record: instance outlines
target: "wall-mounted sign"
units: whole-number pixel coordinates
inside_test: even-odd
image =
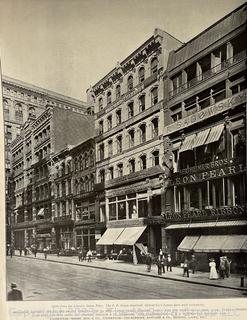
[[[234,175],[242,173],[246,171],[246,168],[244,164],[232,159],[228,160],[226,159],[217,161],[217,166],[216,161],[203,165],[203,167],[199,166],[197,168],[198,172],[188,174],[184,174],[176,173],[172,175],[169,181],[169,186],[176,185],[183,185],[201,182],[205,181]],[[202,171],[201,172],[202,168],[209,168],[209,170]],[[193,167],[195,172],[196,171],[196,167]]]
[[[199,220],[197,219],[210,218],[208,217],[215,218],[227,218],[225,217],[232,218],[247,217],[247,213],[246,206],[235,206],[231,207],[228,207],[216,208],[200,210],[199,209],[191,210],[186,210],[179,212],[168,212],[162,213],[162,215],[165,219],[167,221],[183,221],[192,219]]]
[[[196,113],[181,119],[170,125],[164,128],[164,135],[168,135],[178,130],[185,128],[201,121],[208,118],[223,112],[245,102],[246,102],[246,90],[241,92],[219,102]]]

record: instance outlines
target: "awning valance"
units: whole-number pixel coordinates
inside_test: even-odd
[[[177,249],[180,251],[188,252],[191,251],[197,242],[199,238],[199,236],[185,236],[181,243],[180,244]]]
[[[193,144],[193,148],[200,147],[198,146],[204,145],[205,142],[209,134],[210,130],[210,128],[199,132],[198,134],[197,132],[196,138],[194,140]]]
[[[179,152],[183,152],[188,150],[192,150],[193,149],[193,145],[196,135],[197,134],[191,134],[193,135],[186,136],[183,142],[182,143],[181,147],[179,151]]]
[[[108,228],[99,240],[98,239],[97,245],[113,245],[116,240],[120,235],[123,232],[124,228]]]
[[[210,133],[209,133],[207,138],[205,142],[205,144],[207,144],[215,142],[219,140],[223,131],[224,127],[224,124],[220,124],[220,125],[215,126],[211,128]]]
[[[196,252],[220,252],[222,247],[223,247],[224,242],[227,240],[227,235],[202,235],[204,236],[200,236],[199,240],[198,240],[193,249]]]
[[[165,229],[171,230],[172,229],[177,229],[196,228],[201,228],[220,227],[227,227],[240,226],[247,225],[247,221],[245,220],[234,220],[232,221],[212,221],[202,222],[198,222],[183,224],[172,224],[166,227]]]
[[[134,245],[138,240],[146,228],[146,226],[141,226],[139,227],[129,227],[124,229],[124,230],[116,240],[114,243],[116,245]]]

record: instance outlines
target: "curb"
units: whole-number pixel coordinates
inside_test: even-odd
[[[113,271],[118,272],[130,274],[134,274],[144,276],[166,280],[172,280],[174,281],[187,283],[196,284],[215,287],[229,289],[243,291],[247,291],[247,288],[238,287],[222,285],[214,283],[205,283],[205,282],[181,279],[167,277],[165,276],[161,276],[150,274],[143,273],[135,271],[124,270],[120,270],[112,268],[107,268],[102,266],[88,265],[80,264],[72,262],[54,260],[50,259],[44,260],[46,259],[25,256],[19,257],[21,256],[16,256],[14,257],[32,259],[41,261],[45,261],[50,262],[63,264],[72,265],[89,268],[90,268]]]

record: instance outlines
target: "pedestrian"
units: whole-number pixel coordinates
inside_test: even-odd
[[[226,274],[225,275],[226,271],[225,261],[224,257],[220,257],[219,270],[220,278],[224,279]]]
[[[20,256],[22,256],[22,248],[20,246],[19,251]]]
[[[88,260],[87,259],[88,262],[92,262],[92,253],[91,249],[89,249],[86,256],[87,256]]]
[[[36,257],[37,253],[37,247],[35,246],[33,251],[34,253],[34,257]]]
[[[197,266],[197,261],[194,255],[193,254],[190,262],[190,269],[192,270],[192,274],[195,274]]]
[[[171,256],[172,255],[168,254],[167,259],[167,271],[173,272],[172,271],[172,263]]]
[[[165,273],[165,268],[167,264],[167,260],[164,254],[163,253],[161,260],[162,272]]]
[[[45,246],[43,250],[44,254],[44,258],[47,259],[47,248]]]
[[[189,276],[189,262],[187,258],[184,260],[183,267],[183,276],[187,275],[188,278]]]
[[[231,260],[227,258],[227,256],[224,257],[225,261],[225,273],[227,278],[229,278],[230,272],[230,270]]]
[[[83,246],[82,251],[82,261],[86,260],[84,261],[86,261],[87,250],[86,252],[86,250]]]
[[[11,291],[9,291],[7,295],[7,299],[8,301],[12,301],[23,300],[23,295],[21,291],[17,289],[17,285],[15,283],[11,283]]]
[[[24,255],[26,256],[28,252],[28,250],[26,246],[24,249]]]
[[[60,255],[60,250],[61,249],[57,248],[57,257],[61,256]]]
[[[14,249],[11,245],[10,250],[10,256],[12,259],[13,255]]]
[[[80,263],[82,260],[82,250],[80,250],[78,254],[78,257]]]
[[[156,263],[158,270],[158,275],[162,275],[162,268],[161,259],[159,255],[156,261]]]
[[[147,272],[150,272],[151,270],[152,262],[152,258],[149,252],[148,254],[147,252],[146,259]]]
[[[214,259],[212,257],[209,261],[211,262],[209,262],[210,272],[209,279],[215,280],[213,279],[218,279],[218,275],[216,269],[216,264]]]

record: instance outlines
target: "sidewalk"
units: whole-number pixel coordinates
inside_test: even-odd
[[[58,256],[54,254],[48,254],[47,261],[59,263],[78,265],[85,267],[96,268],[108,270],[112,270],[118,272],[122,272],[135,274],[152,277],[163,279],[170,279],[170,280],[186,282],[204,285],[218,287],[247,291],[247,277],[245,277],[245,286],[243,287],[240,286],[240,275],[235,274],[231,274],[229,278],[213,280],[209,280],[209,272],[197,272],[193,275],[191,272],[189,278],[183,276],[183,269],[180,267],[173,267],[171,272],[166,272],[160,276],[157,273],[157,266],[152,264],[151,272],[146,272],[146,264],[140,264],[134,265],[131,263],[115,260],[103,260],[93,259],[92,262],[82,261],[84,262],[79,262],[77,256],[68,256],[70,257],[62,256],[56,257]],[[36,259],[33,255],[29,255],[20,257],[17,251],[15,257],[20,258],[25,258],[32,259],[41,260],[45,261],[43,253],[37,253]]]

